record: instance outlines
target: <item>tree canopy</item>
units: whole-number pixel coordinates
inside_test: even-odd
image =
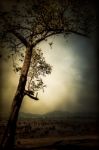
[[[95,27],[95,23],[96,17],[94,8],[93,3],[93,1],[85,0],[86,1],[76,0],[77,1],[69,0],[33,0],[35,1],[29,0],[23,0],[25,1],[19,0],[15,0],[15,2],[13,3],[7,8],[6,4],[1,3],[0,16],[0,22],[1,26],[0,30],[0,45],[2,49],[5,48],[8,50],[8,58],[12,57],[13,58],[13,62],[14,70],[17,72],[21,70],[21,67],[15,62],[15,58],[18,58],[21,63],[23,62],[25,55],[25,47],[31,46],[33,53],[30,68],[28,74],[28,89],[32,88],[32,90],[36,91],[38,86],[38,89],[43,87],[44,86],[41,78],[40,77],[41,73],[43,75],[51,73],[51,67],[50,65],[46,63],[45,59],[43,56],[43,51],[39,49],[36,47],[41,41],[46,40],[50,36],[58,34],[63,33],[64,35],[65,36],[71,33],[77,34],[79,35],[88,37],[92,31]]]
[[[65,36],[72,33],[77,34],[81,36],[90,37],[91,31],[96,29],[96,13],[94,4],[94,0],[83,0],[85,1],[79,0],[39,0],[18,0],[8,1],[6,0],[1,2],[0,9],[0,52],[0,57],[3,58],[2,53],[5,57],[6,53],[8,58],[12,57],[13,63],[13,67],[16,72],[20,71],[20,76],[19,81],[13,101],[10,115],[5,133],[3,138],[1,144],[3,148],[12,148],[14,144],[15,140],[16,125],[20,108],[24,97],[24,95],[28,95],[32,99],[38,100],[37,95],[37,91],[40,89],[44,89],[45,86],[42,80],[41,75],[51,74],[52,67],[48,64],[47,64],[43,55],[43,51],[38,47],[39,43],[45,40],[47,43],[48,37],[53,35],[62,34]],[[14,60],[18,58],[19,66]],[[52,43],[49,43],[50,47],[52,47]],[[3,52],[6,48],[7,52]]]
[[[57,0],[52,0],[48,1],[44,0],[40,0],[34,1],[30,0],[28,1],[24,0],[24,1],[19,0],[11,6],[8,10],[3,7],[0,10],[0,22],[1,26],[0,30],[2,31],[0,36],[2,40],[8,43],[9,42],[11,43],[11,47],[13,44],[13,48],[15,48],[19,47],[20,43],[17,41],[20,40],[22,44],[26,46],[29,44],[35,45],[42,40],[46,38],[52,34],[57,34],[61,32],[62,33],[67,34],[72,32],[73,33],[84,35],[88,36],[89,30],[92,30],[93,24],[96,18],[94,9],[93,8],[93,3],[88,0],[83,1],[79,0],[75,2],[72,0],[61,0],[63,1]],[[10,37],[8,40],[8,36]]]

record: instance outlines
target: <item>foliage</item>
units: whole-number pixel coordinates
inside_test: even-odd
[[[94,9],[93,1],[89,0],[82,1],[82,0],[38,0],[16,0],[10,1],[6,0],[1,2],[0,9],[0,48],[1,46],[0,58],[3,58],[1,54],[2,52],[5,57],[6,54],[8,58],[12,58],[13,62],[13,67],[16,72],[21,71],[18,85],[15,96],[14,96],[10,115],[5,133],[1,143],[2,147],[6,149],[9,147],[11,150],[14,145],[15,137],[16,125],[21,104],[25,95],[26,95],[33,99],[38,100],[37,93],[35,97],[34,95],[39,89],[43,89],[45,86],[42,80],[42,75],[44,76],[47,74],[51,73],[51,66],[48,64],[46,62],[42,52],[38,47],[39,43],[43,41],[47,41],[47,38],[53,35],[62,34],[67,35],[72,33],[77,34],[81,36],[90,36],[91,30],[95,28],[95,24],[96,16]],[[18,59],[19,65],[14,61]],[[51,48],[52,48],[52,43],[49,43]],[[6,48],[7,52],[3,52]]]
[[[44,92],[44,87],[46,87],[46,86],[43,82],[41,77],[51,73],[52,67],[51,68],[50,64],[47,64],[44,57],[43,56],[42,50],[37,48],[38,49],[34,49],[33,51],[33,55],[32,56],[30,68],[28,74],[28,84],[27,82],[28,86],[28,91],[30,91],[32,89],[33,92],[35,92],[39,90],[40,89],[42,89]]]
[[[40,49],[36,49],[36,45],[40,42],[47,39],[49,36],[54,35],[61,33],[65,35],[67,35],[71,33],[77,34],[83,36],[89,36],[91,31],[95,28],[95,25],[96,15],[94,10],[93,1],[85,0],[86,1],[76,0],[76,2],[72,0],[33,0],[35,1],[29,0],[24,0],[24,2],[21,0],[17,0],[13,5],[12,3],[8,9],[7,9],[3,2],[1,3],[0,16],[0,22],[1,26],[0,30],[0,46],[3,48],[1,49],[5,48],[9,51],[8,54],[8,58],[12,58],[13,62],[14,71],[19,72],[21,69],[20,65],[19,66],[17,62],[19,61],[21,62],[20,64],[22,64],[24,60],[25,54],[25,47],[31,46],[33,50],[32,54],[31,63],[28,74],[28,88],[30,91],[30,87],[33,91],[38,91],[36,90],[44,87],[43,82],[41,78],[41,75],[45,75],[51,73],[51,66],[48,64],[46,62],[42,52]],[[14,60],[18,60],[15,62]],[[49,45],[52,46],[52,44]]]

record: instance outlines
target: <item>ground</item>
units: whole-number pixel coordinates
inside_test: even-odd
[[[94,118],[64,118],[66,119],[53,118],[55,119],[43,118],[25,119],[27,118],[19,120],[18,121],[17,125],[16,138],[15,145],[14,149],[19,150],[25,149],[34,150],[56,150],[65,149],[67,150],[72,149],[72,150],[76,149],[84,150],[88,149],[92,150],[96,150],[99,148],[98,141],[98,130],[99,122]],[[1,139],[5,129],[7,121],[3,120],[1,120],[0,123],[0,139]]]

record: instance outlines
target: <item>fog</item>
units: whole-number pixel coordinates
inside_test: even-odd
[[[52,73],[43,78],[43,80],[47,87],[45,88],[44,93],[41,89],[38,94],[39,100],[40,101],[35,101],[31,99],[26,96],[23,101],[22,106],[20,111],[30,113],[36,114],[41,114],[54,111],[67,111],[71,112],[80,111],[84,112],[86,111],[90,112],[91,111],[96,111],[96,102],[98,98],[97,87],[97,68],[96,53],[95,49],[92,43],[89,39],[79,36],[72,34],[67,37],[65,37],[62,35],[55,36],[49,38],[48,41],[41,42],[38,46],[41,48],[44,54],[47,63],[49,63],[52,67]],[[14,95],[18,84],[19,75],[13,72],[12,66],[12,62],[11,60],[7,62],[4,60],[2,61],[1,70],[1,74],[2,72],[1,79],[2,82],[1,87],[1,109],[2,113],[7,114],[10,112],[10,109],[13,98]],[[53,48],[50,47],[49,42],[53,42],[52,47]]]

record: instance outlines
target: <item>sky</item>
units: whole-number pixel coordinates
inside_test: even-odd
[[[52,73],[43,78],[43,80],[47,87],[45,88],[44,92],[41,90],[38,95],[39,99],[39,101],[35,101],[26,96],[23,101],[22,106],[20,111],[23,112],[37,114],[43,114],[54,111],[82,112],[96,112],[97,108],[98,91],[97,90],[97,60],[95,47],[93,42],[87,38],[80,36],[72,34],[67,37],[62,36],[64,35],[53,36],[46,41],[42,42],[38,45],[42,50],[45,57],[47,63],[49,63],[52,67]],[[19,76],[19,75],[14,72],[13,71],[12,66],[12,62],[11,60],[9,61],[2,61],[1,70],[1,88],[0,105],[1,109],[0,109],[2,114],[9,114],[12,101],[18,84]],[[53,42],[52,49],[50,47],[49,42]]]

